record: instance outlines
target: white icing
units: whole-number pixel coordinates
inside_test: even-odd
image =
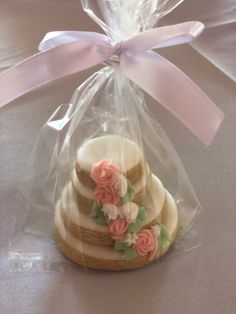
[[[124,236],[126,237],[124,238],[123,242],[126,243],[127,246],[131,246],[136,243],[136,242],[138,238],[137,234],[135,233],[128,233]]]
[[[166,197],[167,195],[166,201],[167,205],[166,207],[166,211],[163,223],[168,231],[171,235],[175,232],[178,222],[178,214],[176,204],[173,198],[170,193],[166,190]]]
[[[102,209],[101,210],[104,214],[104,215],[108,217],[109,220],[114,220],[118,217],[119,213],[119,209],[116,205],[112,204],[104,204]]]
[[[76,224],[87,229],[91,230],[104,232],[108,232],[106,226],[102,226],[96,223],[94,219],[84,214],[79,210],[75,193],[73,189],[72,183],[69,183],[64,189],[62,195],[61,201],[61,205],[66,214],[68,218]],[[153,175],[152,178],[153,183],[150,188],[150,192],[153,196],[152,199],[147,199],[147,208],[148,216],[146,222],[143,224],[147,224],[151,222],[159,216],[162,209],[164,205],[165,199],[165,194],[166,196],[165,190],[161,182],[158,178]]]
[[[152,230],[156,238],[158,238],[160,234],[161,229],[159,225],[155,225],[151,227]]]
[[[94,219],[84,214],[80,211],[79,210],[77,203],[76,196],[71,183],[69,183],[64,189],[62,193],[61,202],[59,201],[60,205],[58,204],[59,208],[61,204],[61,206],[65,212],[68,218],[76,224],[87,229],[92,230],[103,232],[107,232],[107,228],[108,227],[97,224]]]
[[[127,192],[127,180],[125,176],[123,175],[119,175],[118,180],[116,184],[118,184],[118,191],[120,191],[120,196],[123,197]]]
[[[134,167],[141,161],[142,157],[140,150],[136,143],[126,138],[115,135],[108,135],[104,136],[98,137],[88,141],[83,145],[79,149],[77,153],[77,161],[81,168],[90,173],[91,166],[103,159],[107,160],[111,163],[119,166],[122,172],[126,172],[130,169]]]
[[[120,207],[120,216],[126,219],[126,220],[129,224],[134,222],[136,219],[138,215],[139,211],[139,209],[136,203],[131,202],[127,202],[127,203]]]
[[[59,203],[56,209],[55,220],[55,224],[57,231],[64,241],[72,248],[80,253],[100,259],[117,260],[122,260],[122,254],[113,250],[112,248],[104,246],[99,246],[84,242],[78,238],[76,238],[69,233],[64,227],[62,217],[61,218]],[[177,210],[175,202],[170,194],[166,190],[167,198],[167,206],[166,210],[167,210],[165,221],[164,223],[168,231],[172,235],[175,231],[177,227],[178,217]]]
[[[163,209],[166,196],[165,190],[162,183],[156,176],[152,174],[152,178],[149,183],[147,187],[147,193],[146,197],[144,201],[144,207],[147,209],[148,213],[148,222],[150,222],[160,215],[162,209]]]

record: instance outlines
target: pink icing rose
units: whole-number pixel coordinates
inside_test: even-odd
[[[118,179],[119,171],[119,167],[115,165],[110,164],[107,160],[102,160],[92,166],[91,172],[91,176],[92,178],[95,182],[97,186],[104,186],[113,185]]]
[[[120,198],[119,190],[117,190],[115,186],[111,185],[107,186],[97,186],[95,189],[95,193],[96,203],[100,205],[111,203],[110,204],[118,205]]]
[[[119,218],[116,219],[111,221],[108,226],[109,233],[112,235],[112,238],[117,239],[121,239],[123,238],[126,231],[128,227],[128,224],[124,218],[117,217]]]
[[[137,234],[137,238],[136,242],[133,246],[133,247],[138,254],[142,256],[144,256],[148,254],[150,255],[149,258],[151,260],[153,259],[157,251],[158,246],[157,241],[155,237],[154,232],[150,229],[143,229]]]

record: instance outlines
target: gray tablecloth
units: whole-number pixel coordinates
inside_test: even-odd
[[[189,313],[193,314],[206,313],[236,313],[236,247],[235,243],[236,205],[236,110],[235,101],[236,97],[235,74],[235,59],[232,59],[235,42],[235,6],[232,1],[198,1],[188,0],[162,22],[166,24],[193,19],[201,19],[209,25],[204,36],[192,46],[185,45],[169,49],[164,49],[160,52],[186,72],[217,104],[226,114],[224,122],[212,145],[207,149],[195,138],[172,116],[164,109],[157,105],[151,98],[147,98],[149,106],[163,126],[176,148],[183,162],[204,208],[204,212],[195,227],[202,245],[195,249],[178,255],[174,255],[160,263],[137,271],[114,273],[87,271],[80,268],[67,270],[63,272],[9,272],[7,268],[7,258],[5,254],[10,236],[14,230],[20,227],[25,213],[25,207],[17,192],[18,183],[24,175],[24,168],[40,128],[59,104],[68,102],[74,90],[93,71],[90,70],[56,82],[23,97],[5,107],[0,113],[0,176],[1,180],[0,227],[1,268],[0,277],[0,313],[13,314],[33,313],[38,314],[60,313],[103,314]],[[35,52],[37,45],[47,31],[67,29],[93,30],[98,29],[82,11],[78,0],[56,0],[28,1],[0,0],[0,69],[3,70]],[[223,34],[230,40],[224,43]]]

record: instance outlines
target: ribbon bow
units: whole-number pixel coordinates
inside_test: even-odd
[[[172,46],[190,42],[200,34],[205,27],[201,22],[188,22],[169,26],[161,27],[145,31],[115,44],[108,36],[93,32],[67,31],[48,32],[39,46],[39,53],[27,59],[7,70],[0,75],[0,107],[1,107],[30,91],[46,83],[108,61],[111,57],[116,57],[119,61],[119,66],[128,78],[134,82],[158,101],[180,120],[186,127],[206,145],[210,144],[223,119],[224,115],[194,82],[173,64],[152,50],[153,49]]]

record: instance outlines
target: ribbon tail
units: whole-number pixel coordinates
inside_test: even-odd
[[[36,88],[41,86],[46,83],[75,73],[91,67],[101,63],[108,59],[112,52],[112,48],[110,42],[100,42],[102,41],[92,43],[85,40],[83,41],[76,41],[64,44],[44,52],[34,55],[0,74],[0,108],[12,101]]]
[[[151,51],[149,51],[137,56],[133,56],[123,53],[121,57],[121,67],[127,77],[138,85],[159,102],[174,115],[199,139],[208,146],[212,141],[223,119],[224,115],[218,108],[196,84],[192,80],[173,64],[159,55]]]

